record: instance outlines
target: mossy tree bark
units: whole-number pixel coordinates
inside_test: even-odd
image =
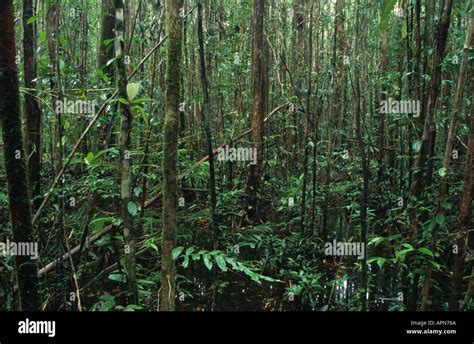
[[[160,305],[160,311],[174,311],[176,290],[175,281],[175,268],[172,254],[176,241],[177,224],[176,217],[177,195],[177,173],[179,118],[179,106],[181,90],[180,82],[181,78],[182,42],[183,19],[180,15],[180,11],[183,6],[183,0],[166,0],[167,30],[168,39],[167,46],[167,60],[165,94],[165,116],[163,146],[164,151],[163,162],[163,220],[162,243],[161,274]]]
[[[120,155],[121,199],[121,213],[123,221],[124,238],[125,246],[125,267],[129,289],[131,303],[138,304],[138,290],[136,273],[135,242],[133,227],[133,219],[128,206],[131,201],[131,172],[130,135],[132,124],[132,113],[129,104],[124,101],[120,102],[121,123],[120,138]],[[123,0],[115,0],[115,10],[116,14],[115,23],[115,51],[117,67],[116,70],[116,75],[118,90],[118,95],[120,99],[128,99],[127,92],[127,77],[124,59],[124,32],[125,28],[124,5]]]
[[[28,188],[28,179],[20,113],[20,106],[18,73],[15,61],[16,51],[15,34],[13,12],[13,0],[0,1],[0,95],[0,116],[2,121],[3,131],[4,150],[9,199],[10,213],[13,235],[13,240],[18,243],[30,243],[34,240],[32,226],[31,207]],[[36,261],[27,256],[15,256],[17,271],[20,299],[20,308],[24,311],[36,311],[40,309],[40,298],[38,292],[37,268]]]

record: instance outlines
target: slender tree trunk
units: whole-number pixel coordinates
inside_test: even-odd
[[[216,192],[215,169],[211,129],[210,127],[211,111],[209,95],[209,89],[206,68],[204,45],[203,22],[203,15],[202,0],[198,0],[198,25],[199,47],[200,69],[201,82],[203,95],[203,104],[201,113],[202,119],[202,124],[206,139],[207,152],[209,157],[209,185],[211,197],[211,206],[212,212],[213,230],[215,231],[217,227],[216,210],[217,199]]]
[[[454,109],[449,129],[442,166],[446,170],[442,180],[440,195],[440,205],[444,202],[447,193],[448,183],[449,167],[453,151],[453,147],[456,134],[461,111],[462,109],[466,72],[469,64],[468,57],[469,59],[469,52],[472,48],[474,31],[474,10],[471,10],[471,18],[468,25],[468,31],[466,35],[461,61],[460,69],[456,92],[454,104]],[[474,86],[473,80],[471,74],[471,86]]]
[[[460,310],[459,303],[459,299],[463,282],[463,274],[465,263],[465,259],[468,249],[468,237],[469,231],[472,225],[471,207],[474,191],[474,102],[471,102],[470,117],[470,125],[468,141],[468,148],[466,154],[466,159],[464,179],[464,186],[459,214],[459,230],[456,241],[457,253],[454,257],[452,269],[451,290],[449,300],[449,311],[455,311]],[[471,85],[473,85],[474,79],[474,74],[471,74]],[[473,99],[474,94],[471,89],[470,98]],[[470,284],[472,283],[472,275],[471,277]]]
[[[301,224],[300,228],[302,234],[304,232],[306,216],[306,207],[307,181],[308,167],[309,151],[310,149],[308,139],[310,109],[311,105],[312,85],[313,41],[313,23],[314,0],[311,1],[309,20],[308,54],[307,65],[307,91],[305,111],[306,119],[305,131],[304,140],[303,145],[304,143],[303,182],[301,198]],[[312,143],[316,146],[316,141]]]
[[[183,0],[166,0],[168,42],[167,43],[167,56],[165,117],[163,145],[164,145],[163,170],[163,222],[162,245],[161,276],[160,311],[174,311],[176,290],[175,279],[175,266],[171,255],[176,243],[177,221],[176,217],[177,195],[177,171],[179,122],[180,82],[181,78],[182,50],[182,40],[183,20],[180,14],[180,10],[183,6]]]
[[[429,159],[429,153],[430,139],[432,144],[433,131],[434,127],[434,115],[439,94],[441,82],[441,65],[444,59],[445,49],[449,31],[451,13],[453,2],[452,0],[444,0],[440,18],[437,26],[436,35],[437,39],[433,61],[433,71],[426,116],[424,123],[423,133],[420,150],[414,165],[414,171],[413,182],[410,189],[410,194],[419,200],[422,195],[423,187],[423,170],[427,160]],[[410,226],[412,238],[416,238],[418,233],[418,224],[416,210],[414,206],[410,212]]]
[[[379,112],[379,127],[378,156],[377,154],[378,165],[377,184],[383,182],[384,160],[385,132],[385,114]],[[388,55],[388,45],[389,31],[387,28],[383,28],[381,34],[381,40],[380,63],[380,72],[382,77],[384,78],[387,76],[389,64]],[[381,86],[380,98],[380,102],[386,101],[386,95],[387,89],[385,81]],[[385,5],[388,1],[384,1]]]
[[[0,1],[0,95],[0,116],[2,121],[5,164],[7,178],[10,213],[13,235],[13,240],[17,243],[33,243],[34,239],[32,225],[31,207],[28,186],[28,178],[20,112],[19,86],[17,66],[15,62],[16,50],[13,5],[13,0]],[[40,297],[38,291],[37,268],[36,261],[27,256],[17,254],[15,258],[20,298],[20,308],[24,311],[38,311],[40,307]]]
[[[139,304],[138,291],[136,271],[135,244],[132,215],[129,210],[129,204],[131,201],[131,171],[130,136],[132,124],[132,113],[128,103],[120,102],[121,120],[120,145],[121,205],[121,213],[123,221],[124,238],[125,246],[125,267],[129,288],[131,304]],[[124,15],[124,7],[123,0],[115,0],[116,22],[115,32],[116,36],[115,41],[115,52],[117,67],[117,75],[118,97],[124,99],[128,99],[127,92],[127,76],[124,58],[124,33],[126,22]]]
[[[369,170],[365,145],[362,134],[361,115],[361,106],[360,101],[361,97],[360,92],[360,75],[359,64],[360,58],[359,54],[360,48],[360,10],[359,1],[357,0],[356,5],[356,32],[355,55],[356,63],[354,69],[354,88],[355,110],[355,114],[356,134],[360,152],[363,177],[363,190],[360,196],[360,206],[361,242],[366,248],[367,240],[367,215],[369,188]],[[362,262],[362,287],[363,291],[361,296],[362,302],[362,311],[367,311],[367,293],[368,289],[367,280],[367,272],[366,255],[365,255]]]
[[[415,164],[415,172],[412,188],[412,195],[418,200],[422,195],[422,188],[424,184],[422,181],[422,168],[428,160],[433,157],[434,150],[435,130],[434,116],[438,95],[439,97],[441,82],[441,67],[444,57],[449,30],[452,6],[453,4],[452,0],[445,0],[437,28],[437,39],[433,65],[433,78],[428,101],[427,113],[425,118],[423,134],[420,151]],[[430,290],[432,270],[431,264],[428,264],[425,275],[425,279],[422,292],[421,310],[424,311],[428,310],[428,305]],[[412,234],[415,239],[418,231],[418,221],[415,219],[416,215],[412,213],[411,224]],[[433,229],[431,246],[436,248],[437,234],[437,230]],[[429,162],[427,165],[426,180],[431,182],[431,177],[432,169]]]

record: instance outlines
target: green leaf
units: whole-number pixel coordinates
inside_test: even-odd
[[[85,162],[88,166],[92,164],[92,163],[95,158],[95,156],[93,152],[89,152],[85,158],[84,159]]]
[[[40,43],[45,41],[46,39],[46,31],[43,31],[40,35],[38,39],[38,43],[39,41]]]
[[[378,258],[377,261],[377,265],[381,268],[382,268],[386,261],[386,259],[384,258]]]
[[[138,209],[137,205],[133,202],[129,202],[127,206],[127,208],[129,212],[132,216],[136,216],[137,212],[138,214]]]
[[[434,257],[434,256],[431,250],[425,247],[420,248],[418,250],[419,252],[429,256]]]
[[[151,243],[150,241],[149,246],[155,250],[157,252],[159,252],[159,250],[156,244],[152,242]]]
[[[179,246],[175,248],[174,248],[172,252],[172,259],[174,260],[183,252],[184,248],[183,246]]]
[[[226,262],[223,256],[221,255],[217,255],[216,257],[215,255],[215,260],[218,266],[222,271],[226,272],[228,270],[226,266]]]
[[[92,220],[92,224],[94,224],[94,228],[93,232],[96,233],[97,233],[102,230],[105,224],[108,219],[109,218],[100,218],[93,221]]]
[[[132,101],[135,99],[139,92],[140,88],[140,83],[129,83],[126,88],[128,97],[129,100]]]
[[[383,237],[376,237],[371,239],[370,239],[368,243],[368,245],[372,245],[376,246],[385,240],[385,238]]]
[[[123,104],[127,105],[131,104],[125,99],[120,97],[119,96],[118,101]]]
[[[115,281],[121,283],[126,283],[126,278],[125,274],[115,273],[114,274],[110,274],[109,277],[110,280]]]
[[[438,171],[439,176],[444,177],[446,174],[446,168],[442,167],[444,168],[440,168]]]
[[[137,186],[137,187],[134,188],[134,193],[137,198],[139,197],[142,191],[142,188]]]
[[[211,256],[209,254],[205,254],[203,257],[205,266],[209,269],[207,270],[211,270],[213,266],[213,264],[211,260]]]
[[[443,225],[445,222],[445,216],[443,214],[439,213],[436,216],[435,220],[438,225]]]
[[[111,59],[106,63],[106,67],[107,67],[115,62],[117,58],[115,57]]]
[[[184,258],[184,260],[182,264],[183,267],[186,268],[188,267],[190,259],[188,258],[191,256],[187,255]]]
[[[405,255],[409,252],[413,251],[415,249],[408,248],[410,249],[406,249],[399,251],[398,250],[395,254],[396,258],[401,260],[404,259]]]
[[[34,23],[38,18],[38,16],[33,16],[29,18],[27,22],[27,25]]]

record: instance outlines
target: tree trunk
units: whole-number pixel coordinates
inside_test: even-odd
[[[422,194],[423,188],[423,169],[427,160],[429,159],[429,150],[430,144],[435,144],[432,142],[434,123],[434,115],[436,107],[437,99],[439,95],[441,80],[441,65],[444,59],[445,49],[449,31],[451,13],[453,2],[452,0],[445,0],[437,27],[436,32],[437,40],[433,60],[433,71],[426,116],[424,123],[423,133],[420,150],[414,165],[414,172],[413,181],[410,190],[410,194],[419,200]],[[418,221],[414,206],[410,212],[410,226],[412,238],[416,238],[418,231]]]
[[[427,114],[425,119],[420,151],[415,164],[415,172],[412,190],[412,194],[418,200],[422,195],[422,188],[424,184],[422,181],[422,169],[426,162],[433,157],[434,151],[435,130],[434,115],[438,96],[440,92],[441,78],[441,65],[444,58],[446,45],[449,32],[451,13],[453,3],[452,0],[446,0],[442,9],[440,19],[436,31],[438,39],[436,45],[433,62],[433,76],[432,83],[428,100]],[[427,265],[422,294],[421,310],[424,311],[428,310],[428,305],[430,290],[432,268],[431,263]],[[418,231],[418,223],[412,210],[411,226],[413,238],[416,238]],[[428,162],[425,180],[430,181],[432,170]],[[435,227],[432,234],[432,248],[436,246],[437,232]]]
[[[360,220],[361,232],[360,241],[366,248],[367,242],[367,215],[369,188],[369,168],[364,140],[363,140],[361,120],[360,87],[359,53],[360,49],[360,24],[359,1],[357,1],[356,8],[356,16],[355,55],[356,63],[354,69],[354,89],[355,111],[355,116],[356,132],[360,153],[363,177],[363,189],[360,195]],[[362,287],[363,291],[361,295],[362,312],[367,310],[367,292],[368,288],[367,281],[367,273],[366,254],[362,261]]]
[[[203,22],[203,12],[201,0],[198,0],[198,25],[199,47],[200,69],[201,82],[203,95],[203,104],[201,113],[203,130],[205,134],[206,138],[207,153],[209,157],[209,185],[211,197],[211,206],[212,212],[213,230],[215,231],[217,227],[216,210],[217,199],[216,192],[215,169],[212,141],[212,135],[210,126],[211,112],[208,81],[207,77],[204,45]]]
[[[121,198],[121,213],[123,221],[124,238],[125,246],[125,267],[129,288],[131,303],[138,304],[138,291],[136,271],[135,250],[135,241],[133,227],[133,220],[132,215],[129,210],[129,204],[131,201],[131,166],[130,143],[130,137],[132,122],[132,113],[128,103],[120,102],[121,120],[120,143]],[[124,58],[124,33],[126,21],[124,15],[124,7],[123,0],[115,0],[115,9],[116,13],[115,28],[115,52],[117,67],[117,76],[118,97],[124,99],[128,99],[127,92],[127,76]]]
[[[465,259],[468,249],[468,234],[472,225],[471,210],[471,206],[474,190],[474,102],[471,102],[470,117],[470,125],[468,141],[468,148],[466,154],[466,162],[464,178],[464,186],[459,214],[459,221],[460,227],[456,242],[458,252],[454,258],[452,269],[451,291],[449,299],[449,311],[456,311],[460,309],[458,301],[463,283],[463,274],[465,263]],[[471,86],[474,81],[474,74],[471,74]],[[474,95],[471,90],[471,100]]]
[[[20,113],[19,84],[17,67],[15,62],[16,52],[13,6],[13,0],[0,1],[0,95],[0,114],[2,122],[4,147],[5,167],[7,178],[10,212],[13,235],[13,240],[17,243],[33,243],[33,235],[31,209],[28,187],[28,179]],[[19,255],[15,257],[20,298],[20,308],[24,311],[38,311],[40,307],[40,298],[38,292],[37,270],[36,261],[27,256]]]
[[[182,38],[183,20],[180,14],[180,10],[183,6],[183,0],[166,0],[168,42],[167,43],[167,55],[165,117],[163,145],[164,146],[163,167],[163,221],[162,244],[160,310],[165,311],[174,311],[176,290],[175,279],[175,268],[172,254],[176,241],[177,221],[176,217],[177,195],[177,172],[179,121],[179,113],[182,48]]]
[[[111,60],[114,56],[114,51],[113,46],[110,41],[114,39],[115,15],[115,10],[113,0],[102,0],[102,18],[101,33],[99,53],[98,64],[98,68],[103,70],[104,74],[111,78],[114,76],[113,67],[113,63],[107,66],[107,62]]]
[[[27,132],[27,153],[29,157],[28,163],[29,179],[29,183],[31,187],[31,194],[35,210],[40,205],[38,204],[41,187],[40,181],[41,161],[41,125],[42,113],[40,105],[36,98],[36,82],[37,76],[35,50],[35,23],[28,24],[28,20],[33,16],[33,0],[25,0],[23,3],[23,21],[24,35],[23,39],[24,61],[24,73],[25,87],[28,91],[25,95],[25,112]]]
[[[312,85],[313,41],[313,14],[315,2],[316,1],[312,0],[311,3],[309,17],[309,34],[308,39],[307,78],[307,90],[305,112],[306,121],[305,122],[305,132],[303,144],[304,144],[303,181],[302,191],[301,196],[301,223],[300,227],[301,233],[304,233],[306,217],[306,205],[307,183],[308,166],[309,152],[310,149],[308,140],[309,120],[311,103],[312,89]],[[316,146],[316,141],[312,143]]]
[[[250,217],[252,218],[257,214],[258,202],[258,197],[260,189],[261,177],[261,170],[262,166],[261,162],[263,150],[263,122],[266,108],[267,92],[266,60],[264,42],[264,27],[265,5],[265,0],[255,0],[253,10],[253,41],[252,64],[252,88],[253,98],[252,121],[251,125],[252,129],[251,137],[252,145],[257,154],[257,160],[256,164],[250,166],[250,173],[247,187],[247,191]]]

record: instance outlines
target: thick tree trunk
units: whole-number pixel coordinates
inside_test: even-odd
[[[266,110],[267,92],[266,58],[265,54],[264,31],[265,0],[255,0],[253,10],[253,42],[252,65],[252,88],[253,98],[252,121],[251,125],[252,129],[251,137],[252,145],[257,154],[257,160],[256,164],[250,166],[250,173],[247,187],[247,191],[250,217],[252,218],[257,214],[258,208],[258,198],[260,190],[262,168],[263,138],[263,122]]]
[[[163,167],[163,221],[162,244],[161,277],[160,302],[160,311],[174,311],[176,290],[175,279],[176,274],[172,253],[176,243],[177,221],[176,215],[177,197],[177,166],[178,152],[179,114],[182,49],[182,40],[183,20],[180,14],[180,10],[183,6],[183,0],[167,0],[166,7],[168,40],[167,45],[167,54],[166,87],[165,117],[163,145],[164,146]]]
[[[16,52],[15,34],[13,12],[13,0],[0,1],[0,95],[0,115],[2,122],[4,147],[5,167],[7,178],[11,222],[13,234],[13,240],[17,243],[33,243],[34,239],[32,226],[31,207],[28,186],[28,179],[21,120],[20,115],[19,85],[17,67],[15,62]],[[15,257],[20,297],[20,308],[24,311],[38,311],[40,307],[40,299],[38,291],[37,269],[36,262],[28,256],[20,255]]]

